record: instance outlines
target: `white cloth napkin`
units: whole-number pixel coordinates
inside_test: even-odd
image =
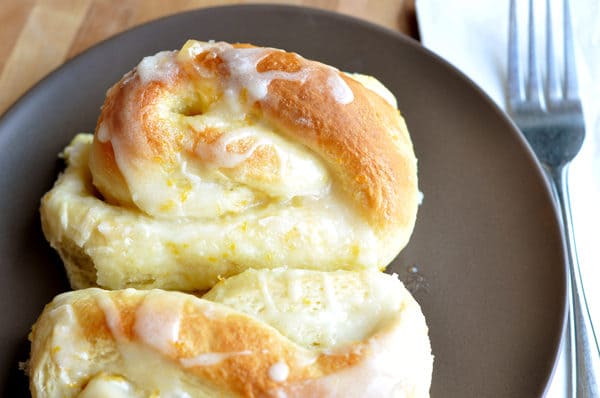
[[[600,333],[600,290],[595,286],[600,276],[600,185],[600,0],[571,0],[571,13],[579,84],[586,125],[586,137],[583,148],[570,167],[569,182],[577,247],[588,301],[596,332]],[[417,16],[423,45],[447,60],[463,72],[483,89],[502,109],[506,108],[505,96],[509,0],[416,0]],[[546,397],[566,397],[566,362],[563,352]],[[545,0],[534,0],[538,41],[539,64],[544,65]],[[554,44],[560,43],[562,36],[562,1],[551,0],[551,8],[555,27]],[[520,34],[526,32],[528,9],[527,1],[517,0],[517,8]],[[524,40],[521,47],[523,56],[527,51]]]

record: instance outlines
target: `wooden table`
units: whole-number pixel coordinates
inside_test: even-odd
[[[28,89],[46,75],[69,59],[98,42],[129,28],[160,17],[188,10],[206,7],[231,4],[256,3],[256,1],[208,0],[0,0],[0,115]],[[276,2],[322,8],[358,17],[417,37],[414,15],[414,0],[288,0]],[[267,3],[274,1],[261,1]]]

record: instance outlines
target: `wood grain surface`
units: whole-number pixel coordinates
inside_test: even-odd
[[[46,75],[69,59],[98,42],[134,26],[165,16],[188,10],[221,5],[254,3],[258,1],[201,0],[0,0],[0,115],[6,111],[23,93]],[[267,1],[260,2],[298,5],[325,9],[355,16],[416,37],[417,33],[414,11],[414,0],[288,0],[279,2]]]

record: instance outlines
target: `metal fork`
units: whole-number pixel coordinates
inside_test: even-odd
[[[516,5],[516,0],[510,0],[510,9],[508,56],[508,111],[526,138],[542,165],[551,183],[554,196],[560,208],[567,258],[569,286],[569,333],[571,368],[571,395],[579,397],[600,397],[600,354],[585,296],[578,262],[574,238],[567,180],[568,165],[581,149],[585,134],[585,128],[581,104],[579,97],[574,58],[572,32],[568,0],[563,0],[564,60],[564,74],[562,88],[555,61],[550,1],[546,0],[546,78],[542,93],[541,74],[537,64],[534,19],[533,1],[529,0],[528,33],[529,37],[527,63],[528,67],[526,82],[522,80],[519,54]]]

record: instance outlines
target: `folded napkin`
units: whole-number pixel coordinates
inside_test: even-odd
[[[600,246],[597,229],[600,224],[600,23],[600,2],[596,0],[571,0],[571,12],[576,60],[580,90],[586,125],[586,137],[583,148],[570,167],[569,182],[577,248],[589,305],[596,331],[600,332],[600,289],[595,288],[596,281],[600,280]],[[506,108],[505,97],[509,0],[416,0],[417,16],[423,45],[447,60],[464,73],[484,90],[502,110]],[[534,0],[538,46],[539,65],[544,65],[545,0]],[[546,397],[564,397],[566,393],[566,366],[563,352]],[[562,35],[562,0],[551,0],[555,44],[561,43]],[[517,6],[520,33],[525,33],[527,28],[528,2],[519,0]],[[521,47],[523,56],[527,51],[524,41]]]

